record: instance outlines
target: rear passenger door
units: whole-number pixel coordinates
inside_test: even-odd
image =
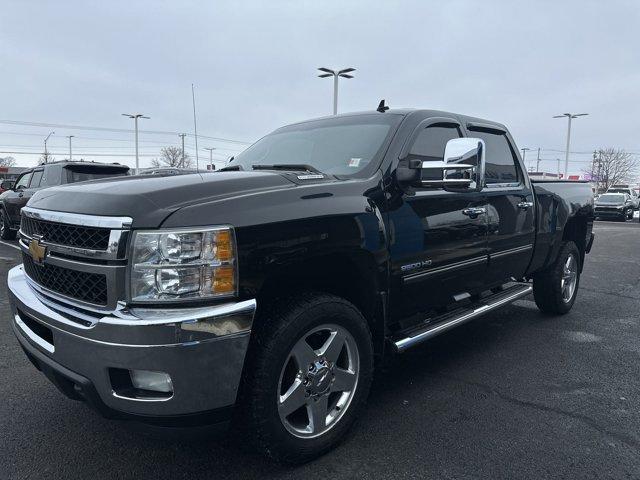
[[[486,280],[487,287],[508,281],[512,277],[518,279],[524,275],[532,256],[535,237],[535,212],[532,186],[520,160],[513,142],[508,133],[495,127],[468,124],[468,136],[483,139],[486,147],[485,184],[483,191],[486,195],[489,263]]]

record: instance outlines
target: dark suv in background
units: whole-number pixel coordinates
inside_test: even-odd
[[[6,191],[0,195],[0,239],[14,239],[20,224],[20,214],[21,210],[36,191],[49,187],[78,182],[109,177],[127,175],[130,167],[114,163],[108,164],[85,162],[60,161],[41,165],[25,172],[17,178],[12,188]]]

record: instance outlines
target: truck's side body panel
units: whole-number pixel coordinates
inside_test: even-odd
[[[592,232],[594,215],[593,198],[590,185],[585,183],[566,181],[534,181],[533,185],[536,196],[536,241],[533,258],[527,272],[528,276],[549,266],[555,259],[559,251],[564,236],[567,232],[567,225],[572,222],[576,225],[578,242],[583,248],[588,246]]]

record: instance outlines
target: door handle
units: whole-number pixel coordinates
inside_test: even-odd
[[[517,204],[517,207],[521,209],[526,210],[534,205],[533,202],[525,201],[521,201],[521,202]]]
[[[466,208],[462,210],[462,214],[469,216],[471,218],[475,218],[480,215],[485,214],[486,214],[486,208],[482,207],[469,207],[471,208]]]

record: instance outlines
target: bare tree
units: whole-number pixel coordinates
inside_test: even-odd
[[[185,151],[183,163],[183,152],[181,148],[174,146],[168,146],[161,149],[160,157],[152,159],[151,164],[154,168],[167,167],[171,167],[188,168],[192,166],[193,162],[189,155]]]
[[[39,166],[40,165],[53,162],[56,159],[47,151],[45,151],[40,157],[38,161]]]
[[[624,183],[628,183],[637,176],[640,165],[640,160],[635,156],[621,149],[607,148],[605,149],[599,149],[596,153],[593,170],[598,182],[599,190],[605,191],[614,184]]]
[[[9,167],[14,166],[16,162],[15,158],[11,157],[12,156],[8,156],[6,157],[0,157],[0,167]]]

